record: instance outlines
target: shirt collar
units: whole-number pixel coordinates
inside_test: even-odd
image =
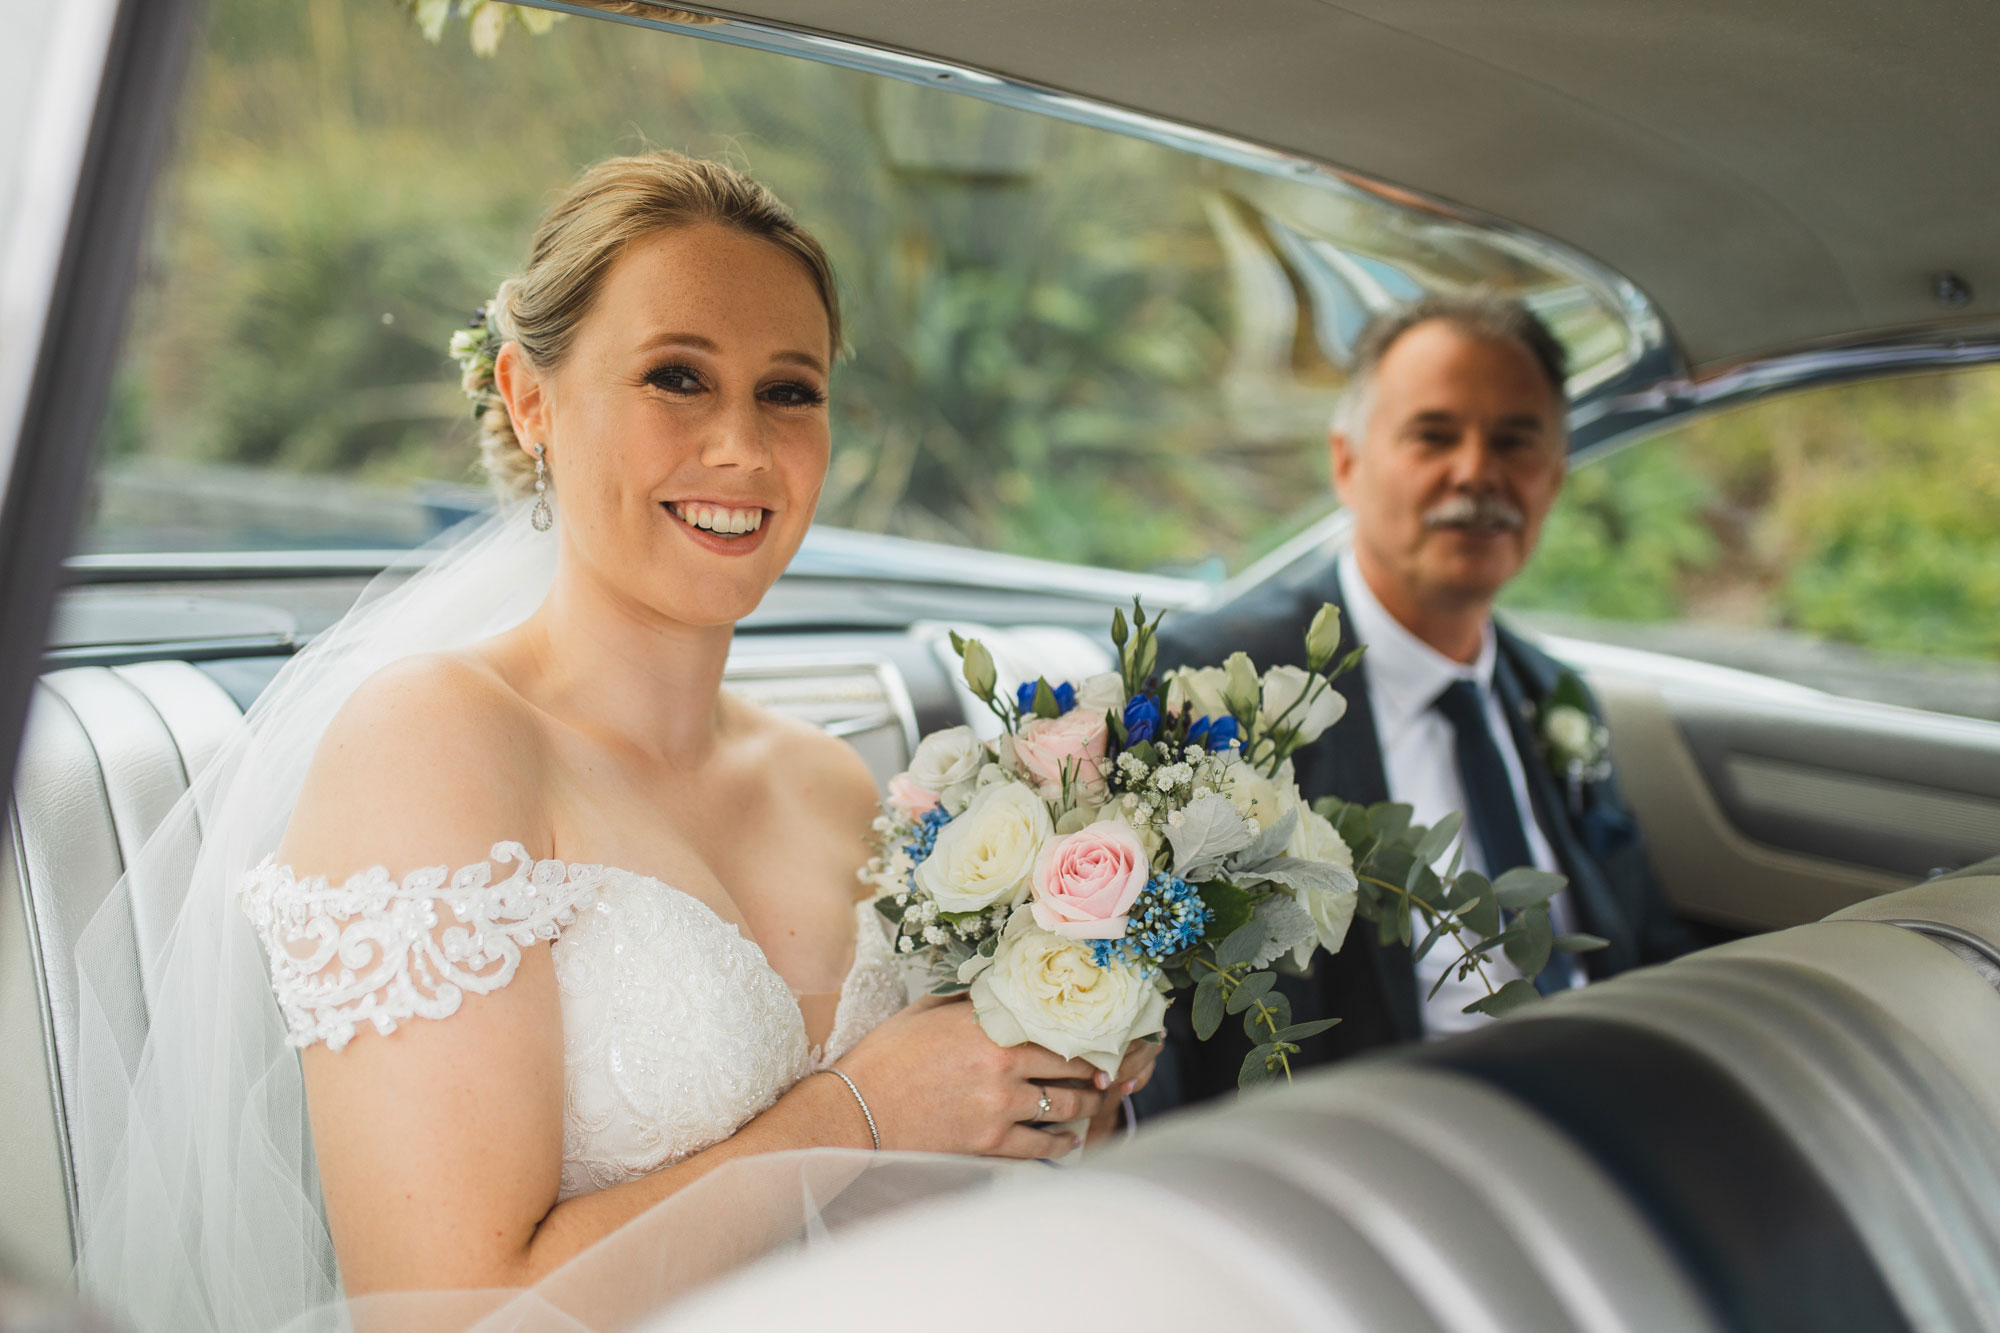
[[[1368,648],[1364,658],[1369,691],[1377,722],[1385,740],[1423,715],[1447,686],[1458,680],[1470,680],[1490,692],[1497,658],[1497,640],[1490,618],[1483,627],[1480,652],[1472,664],[1459,663],[1436,650],[1409,631],[1380,603],[1359,569],[1351,548],[1340,557],[1338,575],[1355,638]]]

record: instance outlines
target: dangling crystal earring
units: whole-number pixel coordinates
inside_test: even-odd
[[[534,445],[535,463],[535,474],[534,487],[536,498],[531,514],[532,527],[539,532],[547,532],[553,525],[553,513],[548,493],[548,479],[544,444],[538,443]]]

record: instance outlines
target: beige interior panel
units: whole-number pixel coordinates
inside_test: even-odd
[[[1896,876],[1770,848],[1746,838],[1727,821],[1655,687],[1630,677],[1593,674],[1589,680],[1607,715],[1620,781],[1644,834],[1649,861],[1675,910],[1686,917],[1734,928],[1776,929],[1815,921],[1852,904],[1907,886]]]

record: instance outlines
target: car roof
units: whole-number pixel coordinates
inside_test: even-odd
[[[1553,238],[1633,282],[1665,323],[1680,369],[1700,380],[1752,361],[1804,351],[1985,334],[2000,326],[2000,159],[1993,147],[2000,92],[1989,65],[2000,44],[2000,5],[1981,0],[1886,6],[1875,0],[1791,0],[1782,6],[1648,0],[1138,0],[981,0],[751,0],[728,10],[743,17],[938,60],[1294,153]]]

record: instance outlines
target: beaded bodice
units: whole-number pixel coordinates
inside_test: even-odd
[[[452,871],[436,866],[393,879],[380,867],[333,886],[321,876],[302,879],[268,859],[246,877],[241,898],[271,961],[274,989],[294,1046],[323,1042],[338,1051],[365,1023],[386,1034],[412,1018],[446,1019],[468,994],[485,994],[510,982],[527,946],[550,940],[565,1033],[564,1198],[641,1176],[726,1138],[816,1067],[835,1059],[907,1001],[900,971],[876,912],[857,903],[855,952],[824,1048],[811,1051],[799,1006],[760,948],[699,900],[648,876],[610,867],[532,859],[520,843],[500,843],[485,862]],[[493,864],[512,870],[496,879]]]

